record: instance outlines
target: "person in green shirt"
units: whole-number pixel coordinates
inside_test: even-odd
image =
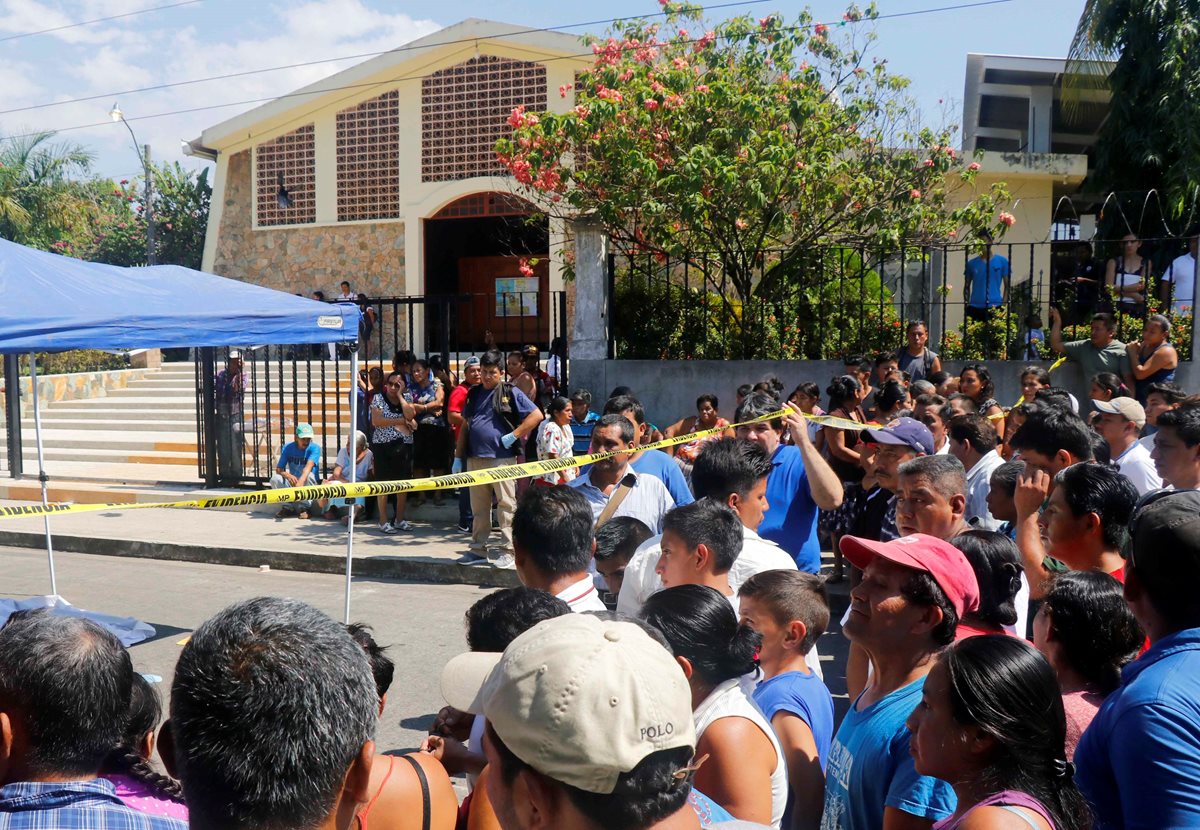
[[[1116,327],[1114,317],[1108,313],[1098,313],[1092,316],[1090,337],[1086,340],[1064,342],[1062,334],[1062,318],[1058,309],[1052,306],[1049,313],[1051,322],[1050,345],[1055,352],[1065,355],[1069,361],[1079,364],[1082,371],[1082,389],[1075,391],[1079,401],[1088,401],[1090,379],[1101,372],[1109,372],[1119,375],[1129,388],[1133,388],[1133,380],[1126,345],[1115,338]]]

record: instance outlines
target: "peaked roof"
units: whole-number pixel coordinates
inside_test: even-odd
[[[581,59],[589,58],[582,46],[580,36],[476,18],[470,18],[410,42],[303,87],[205,129],[197,139],[186,141],[185,154],[213,158],[226,145],[242,139],[254,125],[267,120],[283,117],[296,110],[312,109],[315,103],[327,95],[361,83],[364,90],[372,85],[371,80],[380,73],[421,57],[438,48],[458,44],[463,45],[498,40],[545,54],[566,55],[580,54]]]

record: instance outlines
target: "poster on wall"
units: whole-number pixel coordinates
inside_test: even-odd
[[[540,287],[538,277],[530,278],[499,278],[495,279],[496,303],[496,317],[538,317],[538,298]]]

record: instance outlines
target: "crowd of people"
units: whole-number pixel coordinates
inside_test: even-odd
[[[1055,318],[1049,343],[1091,372],[1088,391],[1074,395],[1038,366],[1021,372],[1022,401],[1004,408],[987,367],[971,363],[951,377],[928,347],[925,325],[912,323],[900,351],[868,360],[854,354],[824,391],[807,381],[790,392],[776,377],[741,387],[730,419],[712,393],[699,396],[695,411],[659,430],[632,389],[615,388],[601,407],[583,388],[563,399],[534,352],[488,352],[459,366],[463,376],[402,353],[387,376],[368,374],[362,392],[368,419],[339,456],[334,475],[399,479],[415,474],[485,470],[523,458],[568,458],[582,450],[613,454],[588,466],[461,489],[462,528],[471,533],[466,561],[513,569],[522,585],[483,596],[466,614],[466,649],[442,670],[443,707],[420,751],[395,756],[377,752],[373,738],[395,674],[392,660],[364,626],[343,627],[301,602],[263,597],[229,607],[198,628],[179,656],[163,726],[157,697],[110,632],[86,620],[37,612],[17,613],[0,631],[0,828],[321,828],[383,827],[619,830],[717,828],[897,828],[1063,830],[1200,826],[1200,527],[1200,400],[1180,390],[1139,344],[1117,345],[1101,312],[1087,341],[1064,344]],[[822,637],[834,626],[827,585],[848,580],[846,711],[839,723],[821,659]],[[311,428],[301,424],[279,463],[280,482],[309,482],[315,467]],[[401,496],[391,519],[385,497],[376,507],[384,534],[407,528]],[[687,437],[665,449],[642,449],[658,436]],[[469,793],[461,805],[449,780],[464,774]],[[367,504],[310,507],[331,517]],[[821,550],[839,554],[823,573]],[[166,772],[150,763],[156,744]]]

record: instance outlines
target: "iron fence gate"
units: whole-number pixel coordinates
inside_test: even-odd
[[[194,357],[197,418],[198,473],[208,486],[265,485],[274,472],[283,447],[293,439],[296,424],[309,423],[322,450],[318,476],[321,481],[332,472],[338,449],[348,443],[351,394],[362,384],[366,403],[372,394],[368,379],[373,368],[388,373],[405,352],[432,361],[444,382],[457,382],[464,359],[493,347],[505,352],[536,344],[546,359],[553,350],[559,357],[559,389],[567,393],[567,305],[565,292],[542,291],[492,295],[464,294],[418,297],[374,298],[360,304],[364,314],[357,344],[248,345],[240,349],[241,372],[230,372],[231,347],[197,349]],[[360,378],[356,381],[350,377],[352,348],[358,349]],[[359,426],[370,436],[365,405],[360,405]]]

